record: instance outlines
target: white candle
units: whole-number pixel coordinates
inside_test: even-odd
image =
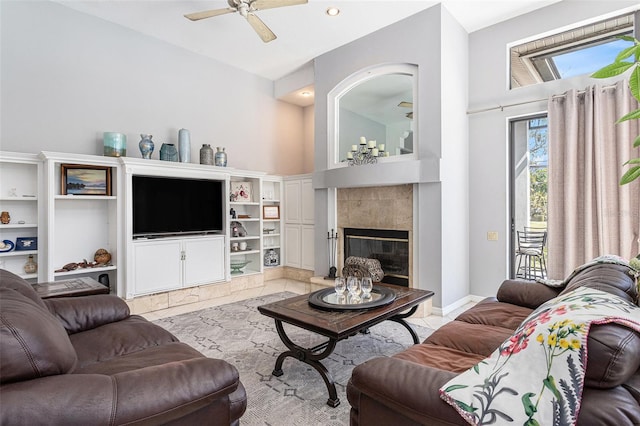
[[[379,149],[380,151],[384,151],[385,147],[385,144],[379,144]]]
[[[390,156],[390,152],[386,151],[385,152],[385,157],[389,157]]]
[[[379,151],[378,148],[373,148],[372,153],[373,156],[376,157],[379,155]]]
[[[352,145],[351,147],[351,151],[356,152],[357,150],[357,145]]]
[[[365,145],[366,143],[366,139],[363,135],[361,138],[360,136],[360,143],[361,145]]]
[[[347,159],[353,159],[353,153],[351,152],[347,152]]]
[[[373,141],[369,141],[368,144],[368,148],[374,148],[376,146],[376,142],[372,140]]]

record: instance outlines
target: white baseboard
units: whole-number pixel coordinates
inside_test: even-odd
[[[485,297],[473,295],[468,295],[453,303],[446,306],[442,308],[434,307],[432,309],[432,314],[439,316],[445,316],[449,314],[453,311],[469,303],[477,303],[485,298]]]

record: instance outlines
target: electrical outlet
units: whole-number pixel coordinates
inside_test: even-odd
[[[498,239],[498,232],[494,231],[491,231],[487,232],[487,240],[492,241],[497,241]]]

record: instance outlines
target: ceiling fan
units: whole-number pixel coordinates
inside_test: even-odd
[[[260,37],[266,43],[278,38],[254,12],[260,10],[308,3],[308,0],[227,0],[230,7],[193,13],[184,15],[187,18],[193,21],[196,21],[225,14],[237,12],[246,19]]]
[[[413,102],[403,101],[398,104],[398,107],[411,108],[413,108]],[[413,119],[413,111],[412,111],[405,114],[407,118],[412,119]]]

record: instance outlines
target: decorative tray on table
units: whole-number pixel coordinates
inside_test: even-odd
[[[371,293],[367,296],[359,295],[354,297],[347,292],[339,296],[333,288],[328,288],[317,291],[309,295],[309,304],[319,309],[339,311],[371,309],[386,305],[392,303],[397,296],[393,290],[386,287],[378,286],[374,285]]]

